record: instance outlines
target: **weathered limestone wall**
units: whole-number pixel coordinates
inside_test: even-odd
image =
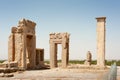
[[[97,20],[97,65],[101,67],[104,67],[105,65],[105,46],[106,32],[105,24],[106,22],[106,17],[100,17],[96,18]]]
[[[9,37],[9,39],[8,44],[9,44],[8,48],[9,52],[8,57],[8,61],[14,61],[15,58],[14,57],[15,54],[14,49],[15,49],[14,46],[14,34],[12,33]]]
[[[50,67],[53,68],[57,67],[58,66],[57,63],[57,44],[61,44],[62,46],[62,67],[65,68],[67,67],[69,58],[69,36],[71,36],[67,33],[51,33],[50,36]]]
[[[9,38],[8,45],[8,60],[9,62],[16,61],[18,63],[18,67],[20,68],[27,69],[29,68],[34,69],[36,66],[36,40],[35,31],[35,27],[36,23],[33,22],[28,20],[22,19],[21,21],[20,19],[18,26],[16,27],[12,27],[11,34]]]

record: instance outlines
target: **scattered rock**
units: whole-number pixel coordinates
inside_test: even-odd
[[[13,77],[15,75],[10,73],[4,74],[6,73],[0,73],[0,77]]]
[[[0,73],[0,77],[4,77],[4,73]]]
[[[0,73],[10,73],[15,72],[20,70],[17,68],[0,68]]]
[[[4,77],[13,77],[15,75],[11,74],[4,74]]]

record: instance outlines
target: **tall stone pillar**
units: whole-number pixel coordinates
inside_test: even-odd
[[[106,21],[106,17],[98,17],[97,19],[96,17],[97,23],[97,65],[100,67],[104,67],[105,65],[105,44],[106,30],[105,25]]]
[[[13,33],[9,36],[8,47],[8,54],[9,52],[8,57],[8,61],[10,62],[15,60],[15,48],[14,41],[15,43],[14,38],[14,34]]]
[[[67,49],[68,47],[67,52],[67,64],[68,66],[69,61],[69,43],[67,43]],[[66,67],[67,67],[67,66],[66,66]]]
[[[31,56],[32,54],[31,59],[32,57],[31,61],[31,65],[32,69],[35,69],[36,65],[36,36],[34,34],[32,41],[32,48],[31,49],[32,51]]]
[[[67,50],[67,48],[62,47],[62,68],[66,68],[68,63],[68,58],[66,57],[68,57],[67,53],[68,55]]]
[[[62,44],[62,68],[66,68],[68,64],[69,56],[69,43],[67,42],[67,38],[64,38]]]
[[[21,36],[23,37],[23,48],[22,57],[22,61],[21,65],[23,66],[20,66],[24,69],[27,69],[26,58],[26,35]]]
[[[55,48],[54,52],[55,50],[54,57],[55,67],[58,67],[57,62],[57,44],[55,42]]]
[[[54,68],[57,67],[57,61],[56,63],[57,59],[57,57],[56,50],[57,52],[56,48],[56,44],[52,43],[50,45],[50,68]]]

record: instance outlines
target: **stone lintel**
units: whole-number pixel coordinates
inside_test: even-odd
[[[62,39],[66,39],[65,38],[69,39],[70,34],[66,32],[62,33],[52,33],[48,34],[50,35],[50,40],[53,39],[60,39],[58,40]]]
[[[27,33],[27,36],[29,36],[33,37],[34,36],[33,33]]]
[[[36,50],[44,50],[44,48],[36,48]]]

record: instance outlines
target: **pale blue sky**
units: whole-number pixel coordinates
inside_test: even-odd
[[[118,0],[69,0],[0,0],[0,49],[0,59],[7,59],[8,51],[8,36],[10,35],[12,26],[16,26],[19,20],[23,18],[25,18],[33,21],[37,23],[36,28],[37,43],[37,48],[44,48],[45,50],[45,59],[49,59],[49,33],[52,32],[67,32],[71,34],[70,39],[70,59],[86,59],[86,55],[87,51],[91,51],[92,55],[93,55],[93,59],[96,59],[96,22],[95,17],[105,16],[107,17],[106,24],[106,29],[107,33],[106,38],[106,59],[120,59],[120,10],[120,1]],[[59,50],[58,56],[60,57],[60,47]]]

